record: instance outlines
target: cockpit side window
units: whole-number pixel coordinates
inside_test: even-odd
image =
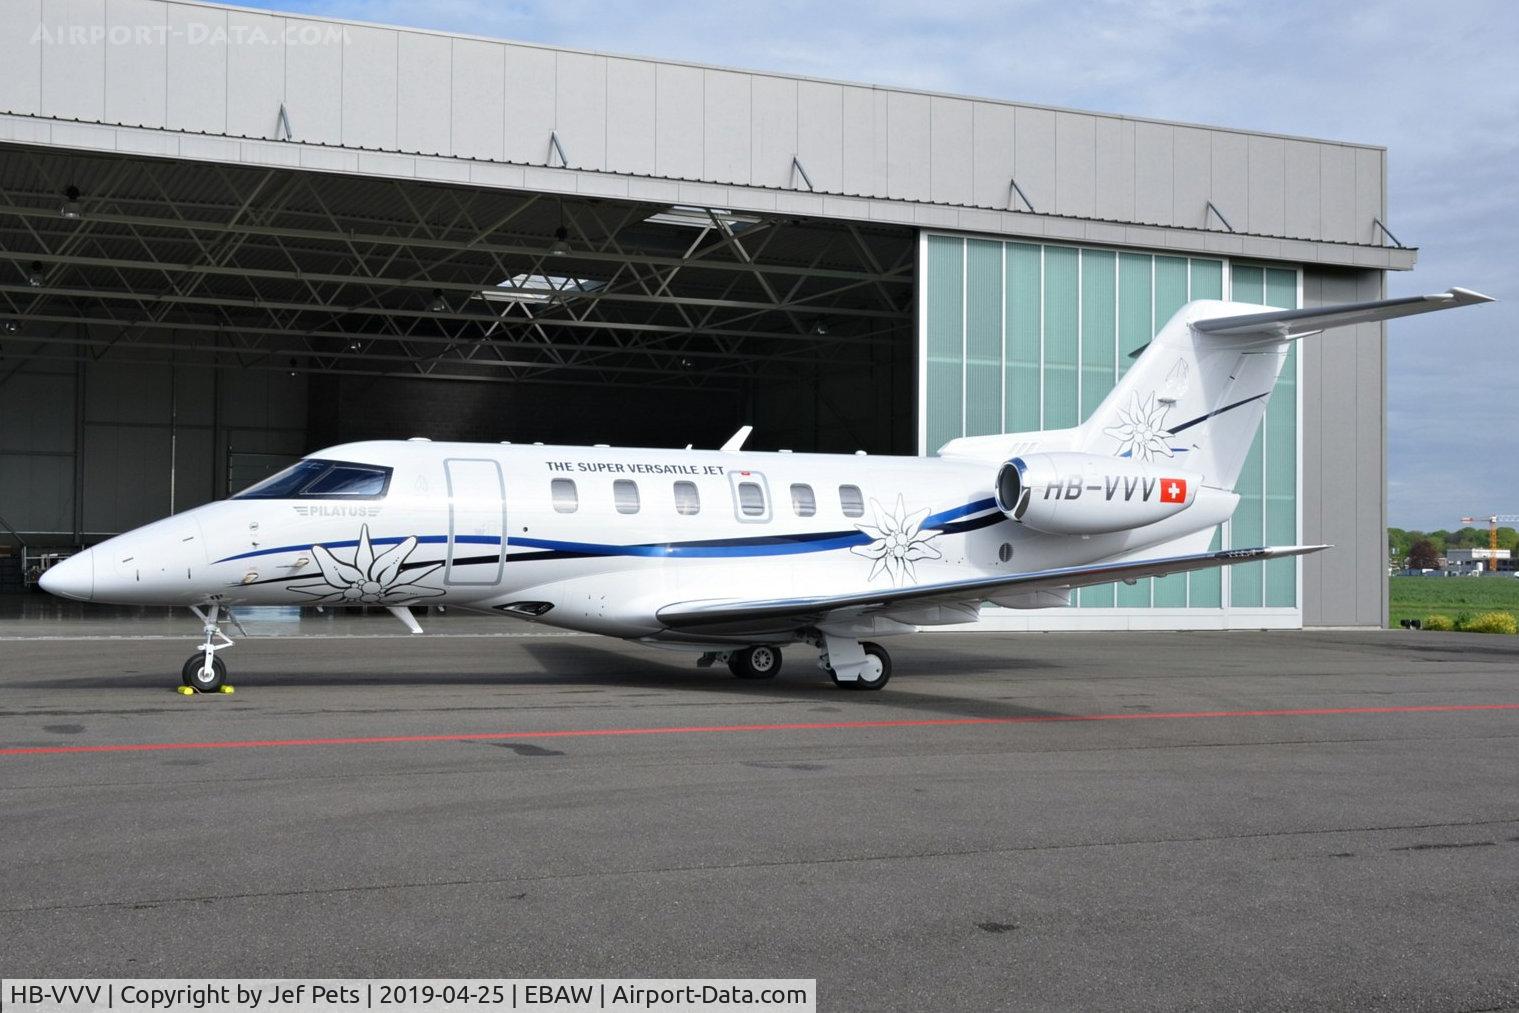
[[[304,488],[301,493],[306,497],[332,496],[373,498],[384,494],[390,475],[390,470],[371,466],[344,464],[335,464],[331,469]]]
[[[376,500],[385,497],[394,470],[386,466],[312,459],[306,459],[234,495],[231,499],[321,499]]]

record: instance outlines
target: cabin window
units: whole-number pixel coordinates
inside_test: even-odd
[[[392,467],[315,459],[305,459],[233,496],[232,499],[325,499],[376,500],[384,497],[393,473]]]
[[[675,506],[678,514],[685,516],[697,515],[700,510],[700,498],[698,489],[694,482],[686,481],[676,481],[674,485]]]
[[[743,516],[751,518],[759,518],[765,515],[765,498],[762,488],[757,482],[749,481],[738,482],[737,490],[739,509]]]
[[[574,479],[556,478],[551,481],[551,496],[554,510],[559,513],[575,513],[578,508],[578,491]]]
[[[814,493],[810,485],[804,484],[791,484],[790,489],[793,510],[798,517],[810,517],[816,514],[816,501]]]
[[[640,509],[640,498],[637,484],[632,480],[620,479],[613,482],[614,503],[617,512],[624,514],[637,514]]]
[[[839,490],[840,503],[843,514],[848,517],[855,518],[863,516],[865,511],[863,495],[859,487],[854,485],[840,485]]]

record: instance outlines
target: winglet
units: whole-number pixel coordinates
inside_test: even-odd
[[[752,425],[743,425],[719,449],[723,452],[736,452],[742,449],[743,445],[754,429]]]
[[[1452,286],[1445,294],[1463,305],[1497,301],[1494,298],[1468,289]]]

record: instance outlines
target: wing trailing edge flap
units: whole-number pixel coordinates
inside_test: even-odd
[[[657,618],[668,628],[676,630],[740,632],[745,629],[768,630],[815,625],[842,616],[880,615],[912,608],[976,604],[1009,594],[1064,590],[1122,580],[1130,580],[1268,559],[1290,557],[1321,551],[1329,545],[1310,545],[1235,549],[1141,560],[1101,563],[927,585],[819,597],[745,601],[722,599],[676,603],[657,610]]]
[[[1268,335],[1280,338],[1298,338],[1333,327],[1382,321],[1413,315],[1494,301],[1491,297],[1466,289],[1454,287],[1443,293],[1328,306],[1218,317],[1194,321],[1191,326],[1197,332],[1224,337],[1247,337],[1253,335]]]

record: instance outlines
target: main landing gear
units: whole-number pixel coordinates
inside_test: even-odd
[[[233,646],[234,642],[221,631],[218,622],[221,610],[220,603],[213,603],[205,609],[190,605],[191,610],[203,623],[204,642],[197,652],[185,661],[181,673],[183,685],[177,690],[184,695],[218,692],[228,694],[234,692],[233,686],[226,683],[227,669],[222,659],[216,656],[217,652]],[[236,620],[229,610],[226,617],[236,625]]]
[[[827,672],[835,685],[843,689],[866,690],[881,690],[890,679],[892,669],[890,655],[882,646],[874,642],[849,642],[840,649],[835,638],[825,637],[825,644],[820,655],[819,665]]]
[[[772,645],[758,645],[729,652],[705,652],[697,662],[698,668],[707,668],[719,661],[724,661],[736,679],[760,680],[773,678],[781,669],[782,659],[780,647]]]
[[[728,667],[736,678],[754,680],[773,678],[779,671],[782,663],[782,656],[779,648],[771,645],[758,645],[731,653],[727,661]]]
[[[892,667],[889,653],[877,643],[860,641],[819,633],[804,640],[819,651],[818,666],[829,675],[836,686],[847,689],[876,690],[883,688],[890,679]],[[724,661],[736,678],[748,680],[772,679],[780,670],[782,661],[781,649],[774,645],[756,645],[729,652],[707,652],[698,662],[698,667],[709,667],[718,661]]]

